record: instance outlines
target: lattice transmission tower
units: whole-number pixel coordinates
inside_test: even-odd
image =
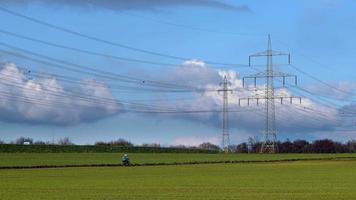
[[[222,150],[226,153],[230,152],[229,151],[230,142],[229,127],[229,120],[228,101],[228,93],[231,92],[232,94],[232,89],[229,89],[229,86],[231,86],[231,83],[228,81],[226,76],[224,76],[224,79],[222,83],[219,84],[224,88],[218,90],[219,94],[221,92],[223,92],[223,114],[222,133]]]
[[[268,34],[268,46],[266,51],[253,54],[254,55],[249,56],[249,66],[253,66],[252,63],[252,58],[257,57],[266,57],[267,59],[266,70],[243,78],[243,87],[247,86],[246,85],[246,79],[254,79],[254,87],[256,88],[257,79],[266,79],[264,94],[260,95],[256,95],[252,97],[242,98],[239,99],[239,106],[242,99],[243,100],[247,100],[247,104],[250,105],[250,100],[256,100],[258,106],[261,100],[263,100],[265,104],[265,127],[263,140],[262,145],[260,152],[263,153],[274,153],[278,151],[278,148],[276,144],[277,140],[275,109],[275,100],[279,100],[282,105],[285,101],[285,99],[288,99],[290,104],[292,104],[294,99],[298,99],[301,105],[301,97],[291,96],[285,96],[275,95],[274,80],[277,77],[282,79],[283,86],[285,86],[287,77],[294,77],[294,84],[297,85],[297,76],[281,72],[274,71],[273,57],[278,56],[288,56],[288,66],[290,63],[290,55],[291,54],[272,50],[271,38]]]

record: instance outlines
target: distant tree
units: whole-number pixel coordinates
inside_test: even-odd
[[[293,144],[288,138],[286,141],[282,142],[277,142],[278,152],[283,153],[294,153],[295,151],[295,149]]]
[[[74,145],[74,143],[67,137],[65,137],[60,139],[59,138],[58,143],[60,145]]]
[[[236,147],[236,151],[234,152],[239,153],[248,153],[248,147],[247,143],[240,143],[242,144],[238,144]]]
[[[42,141],[38,140],[40,141],[36,141],[32,144],[39,145],[46,145],[47,143],[43,141]]]
[[[183,145],[171,145],[170,148],[184,149],[189,148],[187,146]]]
[[[249,137],[248,140],[248,152],[254,153],[258,153],[260,151],[262,144],[258,139],[258,137]]]
[[[120,138],[120,139],[113,141],[110,142],[111,145],[116,146],[131,147],[135,146],[130,142],[127,140]]]
[[[33,139],[31,138],[19,137],[21,138],[17,138],[14,143],[15,144],[22,144],[20,145],[27,144],[33,144]]]
[[[232,144],[228,146],[229,152],[236,153],[237,153],[237,146],[239,145]]]
[[[332,140],[328,139],[324,139],[322,140],[317,140],[312,143],[312,149],[314,153],[335,153],[334,142]]]
[[[294,153],[306,153],[310,151],[309,142],[305,140],[295,140],[293,143],[293,144],[295,151]]]
[[[198,146],[200,149],[211,150],[220,150],[220,147],[217,145],[207,142],[206,142],[204,143],[203,143]]]
[[[356,141],[354,140],[350,140],[352,141],[348,141],[346,144],[348,151],[348,152],[352,153],[356,153]]]
[[[333,144],[334,152],[337,153],[345,153],[349,152],[346,143],[345,145],[340,142],[335,142],[334,140]]]
[[[248,147],[247,143],[242,143],[237,145],[233,144],[228,146],[229,152],[234,153],[248,153]]]
[[[277,141],[278,152],[281,153],[345,153],[349,152],[352,153],[356,153],[356,141],[354,140],[348,141],[347,143],[343,143],[335,141],[329,139],[317,140],[311,143],[305,140],[297,140],[293,141],[287,140],[283,142]],[[246,147],[250,153],[259,153],[262,143],[258,141],[256,137],[254,138],[250,137],[248,140],[248,143],[242,143],[238,145],[233,145],[229,146],[232,152],[245,153]]]
[[[100,146],[107,146],[105,145],[114,146],[130,147],[131,147],[135,146],[130,142],[124,139],[120,138],[121,139],[115,140],[108,142],[99,141],[95,142],[95,145]]]
[[[101,141],[97,141],[97,143],[96,141],[94,145],[99,146],[103,146],[108,145],[108,143]]]
[[[145,143],[140,146],[145,147],[149,147],[156,148],[160,148],[160,144],[156,143]]]
[[[0,139],[0,144],[5,144],[5,142],[4,141]]]

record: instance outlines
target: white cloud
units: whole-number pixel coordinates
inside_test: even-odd
[[[94,80],[83,80],[81,84],[71,88],[66,88],[59,83],[55,77],[28,79],[23,72],[15,64],[9,63],[4,65],[0,72],[0,91],[1,95],[0,102],[0,120],[8,122],[39,124],[66,125],[73,125],[85,122],[90,122],[95,121],[117,114],[121,109],[121,105],[117,103],[110,91],[105,85]]]
[[[211,68],[201,61],[194,60],[185,62],[180,66],[168,73],[171,80],[181,79],[185,78],[187,80],[183,83],[209,89],[208,92],[193,94],[194,100],[187,102],[178,102],[173,105],[168,103],[165,106],[174,108],[181,111],[186,110],[222,110],[223,99],[222,98],[222,93],[214,92],[214,90],[222,89],[220,84],[225,76],[231,84],[230,87],[234,93],[229,93],[230,127],[255,133],[260,132],[263,128],[265,117],[264,104],[264,100],[259,99],[259,106],[256,105],[256,101],[251,100],[250,106],[247,106],[247,101],[242,101],[239,107],[239,98],[258,95],[264,95],[263,86],[259,86],[256,90],[247,90],[243,88],[241,79],[238,72],[230,70],[228,71],[220,70],[218,71]],[[307,98],[303,98],[300,105],[299,100],[294,99],[292,104],[289,103],[289,99],[284,100],[282,105],[279,100],[275,101],[277,126],[278,130],[282,132],[296,133],[307,130],[310,131],[329,130],[338,124],[339,120],[338,109],[328,107],[318,104]],[[221,127],[222,117],[221,112],[209,112],[207,113],[197,113],[186,115],[168,115],[172,117],[187,118],[205,123],[209,123]],[[293,93],[286,88],[275,89],[275,94],[282,96],[293,96]],[[253,110],[258,109],[257,111],[236,112],[234,111]]]
[[[341,100],[346,100],[352,98],[355,94],[356,88],[356,84],[355,82],[347,81],[341,81],[336,83],[331,83],[329,84],[333,86],[333,88],[331,88],[323,84],[316,84],[310,85],[307,87],[309,91],[315,92],[323,96],[335,98]]]

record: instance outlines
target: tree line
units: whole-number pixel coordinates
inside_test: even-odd
[[[49,142],[51,141],[34,140],[33,138],[25,137],[20,137],[16,139],[7,143],[4,141],[0,139],[0,144],[8,144],[25,145],[53,145],[76,145],[67,137],[61,138],[56,141]]]
[[[278,154],[279,153],[356,153],[356,141],[352,140],[344,143],[339,142],[328,139],[314,140],[316,141],[311,142],[304,140],[299,139],[297,140],[291,141],[287,139],[286,141],[278,141],[276,144]],[[257,140],[256,138],[249,138],[248,141],[237,145],[232,145],[228,148],[231,152],[240,153],[259,153],[262,146],[262,142]]]
[[[288,140],[282,141],[278,141],[276,144],[278,154],[279,153],[356,153],[356,141],[352,140],[344,143],[331,140],[332,139],[326,139],[316,140],[312,142],[300,139],[292,141]],[[247,142],[245,142],[235,145],[230,145],[228,150],[232,153],[259,153],[262,146],[262,142],[255,138],[250,137]],[[125,147],[129,148],[134,147],[159,148],[163,147],[158,143],[145,143],[141,145],[135,145],[131,142],[125,139],[119,138],[119,139],[106,142],[102,141],[95,142],[94,146],[103,147]],[[36,141],[31,138],[20,137],[15,140],[8,143],[7,144],[26,145],[75,145],[68,137],[65,137],[53,142]],[[200,149],[212,151],[222,151],[222,149],[217,145],[207,142],[201,144],[196,146],[174,145],[164,148],[185,149]],[[0,139],[0,144],[6,144],[5,142]]]
[[[161,146],[159,143],[144,143],[140,145],[136,145],[129,141],[122,138],[118,138],[120,139],[109,141],[98,141],[93,144],[95,145],[87,145],[85,146],[107,147],[120,147],[131,148],[135,147],[150,148],[161,148],[184,149],[199,149],[213,151],[220,151],[220,147],[214,144],[207,142],[201,144],[197,146],[174,145],[173,145],[166,147]],[[34,145],[38,146],[51,145],[68,146],[72,146],[76,145],[70,138],[66,137],[60,139],[52,142],[48,141],[34,140],[33,138],[25,137],[20,137],[16,139],[7,143],[0,139],[0,145],[2,144],[25,145]]]

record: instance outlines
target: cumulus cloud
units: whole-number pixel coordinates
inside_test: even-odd
[[[174,107],[177,111],[192,110],[213,110],[218,111],[222,110],[223,99],[222,98],[222,93],[214,92],[221,88],[220,81],[226,76],[231,85],[230,86],[233,92],[229,93],[230,127],[235,128],[249,132],[259,133],[263,129],[265,117],[264,105],[264,101],[260,100],[258,106],[256,101],[251,100],[249,107],[246,101],[242,101],[239,106],[239,99],[251,96],[260,95],[264,95],[263,85],[254,90],[248,90],[243,88],[242,81],[238,72],[231,70],[216,70],[209,67],[203,61],[191,60],[185,62],[168,73],[171,80],[184,80],[185,84],[198,86],[201,88],[207,88],[207,92],[193,94],[194,100],[186,102],[187,101],[178,102],[174,104],[166,103],[166,107]],[[338,109],[328,107],[318,104],[307,98],[303,98],[300,105],[299,100],[295,100],[291,105],[289,99],[284,100],[282,105],[277,99],[275,103],[276,109],[276,117],[277,127],[280,132],[296,133],[308,131],[310,132],[324,130],[330,130],[338,124],[339,120],[339,113]],[[221,128],[222,116],[221,112],[206,112],[202,113],[195,113],[187,115],[183,115],[179,114],[175,115],[169,115],[169,117],[175,117],[189,119],[211,124]],[[279,96],[293,96],[292,92],[285,88],[276,89],[275,94]]]
[[[250,12],[249,6],[245,5],[235,5],[229,4],[216,0],[147,0],[149,1],[141,0],[99,0],[95,1],[89,0],[50,0],[52,1],[44,0],[0,0],[1,3],[23,5],[35,3],[39,3],[49,5],[62,6],[66,6],[82,8],[87,9],[105,9],[117,11],[126,10],[154,10],[158,8],[164,7],[181,6],[201,6],[233,11],[246,12]]]
[[[183,63],[172,70],[168,71],[167,74],[163,80],[169,81],[171,82],[184,83],[184,85],[191,85],[196,87],[205,86],[212,83],[219,82],[221,81],[219,74],[217,74],[215,70],[211,69],[207,64],[202,61],[192,59],[194,60],[190,60],[183,62]]]
[[[349,99],[354,97],[356,89],[356,84],[355,82],[347,81],[339,81],[341,82],[332,83],[329,85],[333,85],[334,88],[331,88],[325,85],[321,84],[316,84],[310,85],[307,87],[309,91],[315,92],[319,94],[324,96],[331,97],[341,100]]]
[[[116,103],[115,98],[110,91],[105,85],[94,80],[83,80],[82,83],[75,87],[70,88],[62,86],[54,77],[30,79],[13,63],[7,63],[0,70],[0,92],[2,97],[0,99],[0,121],[19,123],[41,124],[56,125],[74,125],[85,122],[93,122],[116,114],[121,111],[122,107],[120,104]]]

